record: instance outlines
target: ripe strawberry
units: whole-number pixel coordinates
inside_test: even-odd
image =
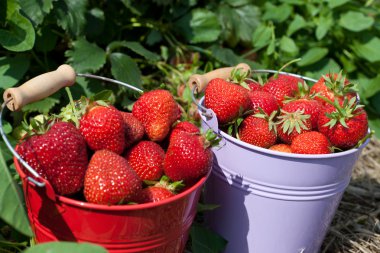
[[[103,149],[105,150],[99,150],[94,153],[89,163],[84,182],[84,195],[87,201],[91,203],[110,205],[124,203],[131,201],[142,188],[142,182],[134,170],[131,168],[126,159],[111,151]]]
[[[103,149],[107,149],[116,153],[120,154],[124,151],[125,145],[125,141],[124,122],[123,118],[121,114],[117,109],[112,106],[106,106],[94,104],[88,107],[86,112],[80,120],[79,124],[80,124],[79,128],[87,143],[90,148],[95,151]]]
[[[43,177],[47,179],[58,195],[69,195],[78,192],[83,186],[84,178],[88,163],[86,142],[76,127],[70,123],[64,122],[57,122],[46,131],[41,132],[26,139],[18,145],[16,149],[22,158],[30,165]]]
[[[277,101],[272,94],[269,93],[264,91],[249,91],[249,97],[251,101],[252,105],[251,104],[251,109],[254,113],[258,113],[260,112],[258,108],[260,107],[265,113],[269,115],[274,111],[278,110],[278,105]]]
[[[356,96],[356,91],[353,84],[348,80],[345,77],[342,73],[335,73],[331,74],[323,75],[310,89],[311,94],[317,94],[333,102],[334,102],[336,97],[339,101],[346,97],[349,99]],[[320,97],[316,96],[316,100],[320,101],[324,106],[328,103]]]
[[[176,181],[182,180],[185,182],[189,182],[197,179],[207,174],[211,168],[213,159],[212,151],[209,146],[211,144],[201,135],[190,133],[183,131],[178,131],[170,140],[169,146],[166,153],[164,161],[164,172],[171,180]]]
[[[310,115],[311,126],[313,130],[317,128],[319,114],[322,107],[321,103],[318,101],[311,99],[305,98],[301,98],[284,104],[282,108],[283,111],[290,112],[294,112],[298,110],[303,110],[305,115]]]
[[[138,195],[135,199],[134,201],[140,204],[144,203],[157,202],[161,201],[162,200],[167,199],[175,195],[173,192],[165,188],[156,186],[150,186],[148,187],[143,189]]]
[[[295,111],[291,111],[295,108],[287,108],[289,109],[293,109],[289,112],[281,109],[281,114],[278,118],[277,127],[278,136],[282,142],[287,143],[285,144],[290,144],[295,137],[300,134],[304,132],[311,131],[312,129],[312,124],[310,119],[310,115],[305,114],[303,110],[298,109]]]
[[[124,121],[125,141],[125,148],[129,148],[130,147],[135,143],[136,143],[142,139],[145,133],[144,127],[143,126],[139,120],[135,117],[134,117],[132,113],[124,112],[120,111]]]
[[[170,134],[170,138],[176,138],[172,136],[174,136],[179,132],[186,132],[195,134],[199,134],[200,133],[199,128],[190,122],[186,121],[182,121],[184,122],[179,122],[179,123],[175,125]]]
[[[303,80],[299,78],[287,75],[285,75],[279,74],[281,75],[271,77],[264,85],[262,90],[268,92],[273,95],[276,99],[278,103],[278,104],[281,108],[283,104],[283,102],[287,97],[293,97],[297,91],[298,87],[298,82],[303,82]]]
[[[323,108],[320,114],[318,124],[318,129],[321,133],[325,134],[333,146],[342,149],[349,149],[355,146],[360,140],[366,136],[368,129],[368,118],[363,106],[356,104],[356,97],[354,97],[349,100],[345,99],[341,106],[337,99],[333,105],[328,105]]]
[[[258,82],[255,81],[251,79],[245,79],[245,82],[249,88],[250,91],[258,91],[262,90],[262,85]]]
[[[215,78],[209,82],[205,90],[205,107],[212,109],[215,113],[218,120],[219,124],[223,125],[234,121],[243,113],[250,108],[251,104],[248,94],[248,90],[237,84],[232,83],[220,78]]]
[[[283,143],[279,144],[276,144],[270,147],[269,149],[271,150],[280,151],[278,152],[292,153],[292,151],[290,145],[286,144],[282,144]]]
[[[262,114],[249,115],[242,121],[238,129],[238,132],[240,140],[250,144],[265,148],[268,148],[276,143],[277,136],[275,123],[274,125],[273,120],[275,113],[274,111],[270,117]]]
[[[137,118],[143,125],[145,129],[147,135],[150,140],[155,141],[162,141],[166,137],[170,130],[173,123],[178,119],[180,111],[178,105],[169,91],[160,89],[159,90],[155,90],[144,93],[135,103],[132,110],[133,116]]]
[[[141,141],[135,145],[127,151],[125,157],[130,165],[136,172],[139,177],[143,180],[156,180],[160,179],[163,173],[163,163],[165,156],[165,151],[161,147],[161,146],[154,142],[150,141]]]
[[[319,132],[315,131],[310,131],[312,132],[305,132],[295,137],[291,145],[291,148],[293,153],[304,154],[327,154],[331,153],[330,147],[330,143],[325,135]]]

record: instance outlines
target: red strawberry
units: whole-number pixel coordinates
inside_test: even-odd
[[[85,176],[84,187],[84,195],[87,201],[91,203],[110,205],[124,203],[132,200],[142,188],[142,182],[134,170],[131,168],[126,159],[111,151],[107,150],[99,150],[94,153],[91,159]]]
[[[163,173],[163,163],[165,155],[165,151],[161,147],[161,146],[154,142],[150,141],[141,141],[128,150],[125,156],[128,162],[142,180],[156,180],[160,179]]]
[[[123,118],[121,114],[117,109],[112,106],[95,105],[96,104],[91,106],[87,107],[87,110],[80,120],[80,126],[79,128],[87,143],[90,148],[95,151],[103,149],[107,149],[116,153],[120,154],[124,151],[125,145],[125,141],[124,122]]]
[[[215,113],[218,120],[219,124],[223,125],[234,121],[244,112],[250,108],[251,104],[248,94],[248,90],[239,85],[232,83],[220,78],[215,78],[209,82],[205,90],[205,107],[212,109]]]
[[[145,133],[144,127],[143,126],[139,120],[135,117],[134,117],[132,113],[124,112],[120,111],[124,121],[125,141],[125,148],[129,148],[130,147],[135,143],[136,143],[142,139]]]
[[[145,129],[147,135],[150,140],[155,141],[162,141],[168,134],[170,130],[173,123],[178,119],[180,111],[178,105],[169,91],[160,89],[159,90],[155,90],[144,93],[135,103],[132,110],[133,116],[137,118],[143,125]]]
[[[292,151],[290,145],[286,144],[282,144],[283,143],[279,144],[276,144],[270,147],[269,149],[272,150],[282,152],[288,153],[292,153]]]
[[[180,122],[177,124],[175,126],[172,130],[170,134],[170,138],[176,138],[172,136],[174,136],[179,132],[186,132],[195,134],[199,134],[200,133],[199,128],[190,122],[186,121],[182,121],[184,122]]]
[[[276,99],[280,107],[282,107],[283,103],[284,100],[288,97],[293,97],[297,91],[298,89],[298,82],[303,82],[303,80],[299,78],[287,75],[285,75],[279,74],[281,75],[271,77],[264,85],[262,90],[268,92],[273,95]]]
[[[26,139],[18,145],[17,150],[21,157],[25,159],[27,163],[33,167],[42,176],[47,179],[59,195],[68,195],[78,192],[83,186],[84,178],[88,163],[86,142],[76,127],[70,123],[64,122],[58,122],[52,125],[50,129],[40,135],[35,135]]]
[[[195,180],[207,174],[211,168],[213,159],[213,155],[208,143],[203,136],[183,131],[180,131],[174,136],[170,140],[169,146],[166,153],[164,161],[164,172],[171,180],[176,181],[182,180],[186,182]]]
[[[291,148],[293,153],[304,154],[327,154],[331,153],[330,147],[330,143],[325,135],[319,132],[315,131],[310,131],[312,132],[306,132],[299,135],[295,137],[291,145]]]
[[[151,187],[144,188],[135,199],[134,201],[141,204],[143,203],[158,202],[162,200],[167,199],[175,195],[173,192],[165,188],[161,187],[153,186],[149,186]]]
[[[311,94],[317,94],[333,102],[334,102],[335,98],[342,101],[344,97],[348,97],[348,99],[352,98],[352,97],[356,96],[356,91],[353,84],[348,80],[345,77],[342,73],[336,73],[324,75],[314,84],[310,90]],[[328,103],[321,98],[320,99],[317,95],[316,100],[320,101],[324,106]]]
[[[310,119],[310,115],[305,114],[303,110],[298,109],[295,111],[289,111],[281,110],[281,114],[278,118],[277,127],[278,136],[282,142],[287,143],[285,144],[290,144],[295,137],[300,134],[304,132],[311,131],[312,129],[312,124]],[[287,108],[292,110],[295,108]]]
[[[283,111],[290,112],[294,112],[298,110],[303,110],[305,115],[310,115],[311,125],[312,129],[316,129],[318,125],[318,120],[320,111],[322,107],[321,103],[318,101],[311,99],[305,98],[301,98],[284,104],[282,108]]]
[[[246,79],[245,82],[249,88],[251,92],[252,91],[258,91],[262,90],[262,85],[258,82],[255,81],[251,79]]]
[[[368,119],[365,111],[361,105],[356,105],[356,97],[352,97],[349,102],[346,98],[341,106],[337,101],[332,105],[328,105],[323,108],[320,114],[318,124],[318,130],[327,136],[333,146],[342,149],[349,149],[355,146],[360,140],[366,136],[368,129]]]
[[[276,127],[272,120],[275,115],[275,111],[270,117],[262,116],[262,114],[250,115],[245,118],[240,125],[238,131],[240,140],[250,144],[265,148],[268,148],[276,143],[277,135],[276,131]]]
[[[249,97],[251,101],[252,105],[251,104],[251,109],[254,113],[258,113],[260,112],[258,108],[260,107],[266,114],[270,115],[273,111],[278,110],[278,105],[277,101],[272,94],[269,93],[264,91],[249,91]]]

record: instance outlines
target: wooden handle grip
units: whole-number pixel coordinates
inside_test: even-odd
[[[34,78],[30,80],[18,87],[8,89],[4,92],[3,97],[4,101],[11,101],[6,105],[11,111],[15,111],[21,109],[24,105],[40,100],[49,96],[53,94],[63,87],[71,86],[75,83],[76,75],[74,69],[70,66],[65,64],[58,67],[57,70],[45,73]]]
[[[188,84],[192,90],[195,85],[197,88],[197,92],[200,92],[204,90],[209,82],[210,81],[215,78],[219,78],[226,79],[231,76],[231,71],[236,68],[239,69],[239,68],[243,70],[244,71],[251,71],[250,66],[244,63],[240,63],[234,67],[230,67],[220,68],[201,75],[197,74],[192,75],[189,79]]]

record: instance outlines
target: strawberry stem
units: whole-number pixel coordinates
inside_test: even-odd
[[[72,108],[72,113],[73,111],[74,117],[72,119],[76,127],[79,128],[79,122],[78,117],[79,119],[78,115],[74,101],[70,90],[68,87],[65,87],[65,89],[69,98],[70,104]]]
[[[275,73],[274,77],[276,80],[280,72],[288,66],[292,64],[301,60],[301,58],[296,58],[298,59],[294,59],[290,61],[284,65]]]

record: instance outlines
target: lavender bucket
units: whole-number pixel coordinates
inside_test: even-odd
[[[222,137],[222,144],[218,147],[213,148],[214,156],[213,170],[205,186],[204,198],[206,203],[220,205],[214,210],[209,212],[206,216],[206,223],[228,241],[225,253],[318,253],[340,201],[345,189],[350,181],[352,170],[363,148],[368,144],[368,140],[358,148],[338,153],[323,155],[304,155],[283,153],[257,147],[241,141],[220,130],[215,114],[212,110],[203,107],[203,97],[198,105],[203,130],[211,129]]]

